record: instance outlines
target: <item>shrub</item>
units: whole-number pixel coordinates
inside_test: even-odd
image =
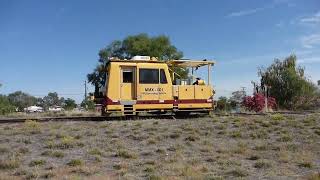
[[[247,159],[250,160],[256,160],[260,159],[260,156],[256,155],[252,155]]]
[[[298,166],[301,167],[308,168],[312,168],[313,166],[312,162],[309,162],[306,161],[298,163]]]
[[[49,179],[53,178],[55,175],[52,171],[48,171],[50,172],[46,172],[40,176],[43,178],[48,179]]]
[[[180,134],[177,132],[175,132],[169,135],[169,137],[173,139],[176,139],[180,137]]]
[[[191,135],[187,137],[186,136],[185,141],[189,141],[193,142],[197,140],[201,140],[200,139],[199,137],[194,135]]]
[[[309,175],[307,179],[310,180],[320,180],[320,172],[316,172],[316,173]]]
[[[30,150],[26,147],[22,147],[18,149],[18,152],[24,154],[28,153],[29,151]]]
[[[149,145],[154,144],[156,144],[156,140],[153,138],[149,138],[147,142]]]
[[[253,95],[255,96],[246,96],[243,101],[242,104],[247,110],[251,111],[260,112],[264,109],[265,105],[265,97],[264,95],[260,93],[257,93]],[[276,107],[276,102],[275,98],[271,97],[268,97],[268,108],[275,109]]]
[[[231,137],[236,138],[241,138],[242,136],[241,131],[237,130],[235,130],[231,132],[230,135]]]
[[[149,180],[161,180],[164,179],[159,176],[153,174],[149,176]]]
[[[64,153],[60,151],[44,151],[41,155],[43,156],[47,156],[59,158],[63,158],[64,157]]]
[[[292,141],[293,138],[289,135],[285,134],[281,136],[278,140],[282,142],[287,142]]]
[[[151,166],[149,166],[145,168],[144,171],[150,173],[152,173],[156,170]]]
[[[34,134],[41,133],[41,130],[40,123],[34,120],[26,120],[24,124],[24,130],[29,133]]]
[[[59,147],[62,149],[66,149],[71,148],[75,146],[75,142],[76,143],[74,138],[70,136],[65,136],[67,137],[63,137],[60,144],[58,144],[58,148]]]

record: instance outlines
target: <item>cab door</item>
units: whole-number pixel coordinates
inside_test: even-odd
[[[135,100],[136,98],[135,78],[136,77],[135,72],[135,67],[121,67],[121,77],[120,90],[120,94],[121,100]]]

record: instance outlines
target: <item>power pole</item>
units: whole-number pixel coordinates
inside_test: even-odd
[[[84,81],[84,91],[85,89],[84,94],[84,99],[86,102],[87,98],[87,83],[88,82]]]
[[[268,90],[268,85],[264,85],[265,87],[265,93],[264,91],[265,99],[265,111],[267,114],[268,110],[268,92],[267,94]]]
[[[241,87],[241,91],[243,94],[244,95],[245,95],[245,91],[246,87]]]

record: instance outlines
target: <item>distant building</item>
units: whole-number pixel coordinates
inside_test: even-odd
[[[25,112],[30,113],[38,112],[42,112],[45,110],[41,107],[37,106],[29,106],[31,107],[24,108]]]
[[[60,112],[65,110],[60,106],[52,106],[54,107],[49,107],[49,111],[52,112]]]

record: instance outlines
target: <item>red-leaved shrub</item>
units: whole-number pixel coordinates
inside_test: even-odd
[[[246,109],[251,111],[260,112],[264,109],[265,103],[265,97],[264,95],[260,93],[256,93],[255,95],[251,97],[252,96],[246,96],[243,101],[242,104]],[[276,107],[276,102],[275,98],[271,97],[269,97],[268,100],[268,108],[275,109]]]

